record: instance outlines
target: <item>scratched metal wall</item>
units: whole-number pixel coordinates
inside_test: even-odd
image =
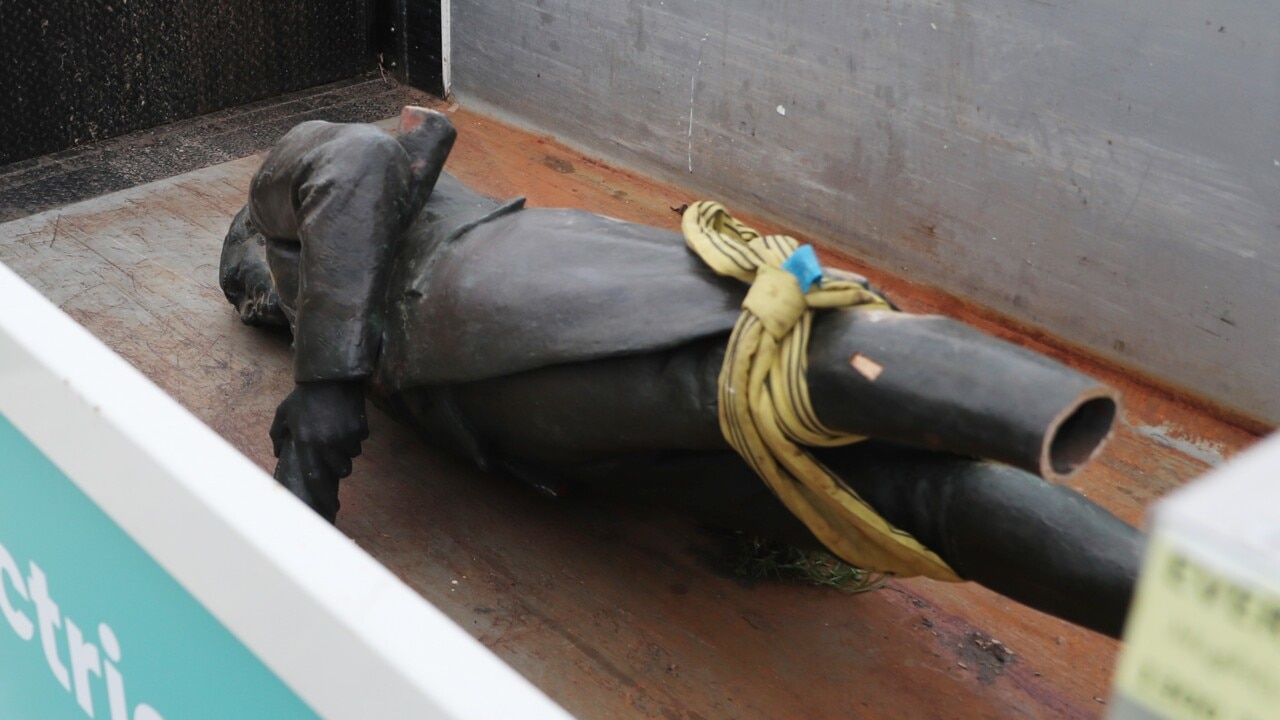
[[[833,238],[874,263],[927,281],[1246,413],[1280,423],[1280,41],[1280,4],[1269,0],[1043,0],[531,0],[523,3],[453,0],[454,90],[591,150],[785,218],[797,226]]]
[[[372,36],[373,6],[369,0],[0,0],[0,84],[4,105],[0,113],[0,165],[135,130],[348,77],[377,68]]]

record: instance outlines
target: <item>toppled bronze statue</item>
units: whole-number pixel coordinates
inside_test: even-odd
[[[444,114],[409,106],[395,138],[372,126],[306,122],[287,133],[266,157],[224,242],[219,283],[245,323],[293,328],[296,387],[279,407],[272,428],[277,480],[331,521],[338,511],[338,486],[367,435],[366,396],[430,440],[554,493],[576,484],[623,496],[657,498],[723,524],[807,547],[822,542],[845,560],[882,572],[975,581],[1021,602],[1114,637],[1121,631],[1139,565],[1141,534],[1069,488],[1044,481],[1070,476],[1092,457],[1109,434],[1117,407],[1113,391],[1048,359],[941,318],[899,314],[860,277],[818,269],[781,238],[761,238],[709,203],[686,210],[685,236],[576,210],[524,209],[522,199],[502,203],[477,194],[441,170],[456,135]],[[743,361],[748,335],[791,364]]]

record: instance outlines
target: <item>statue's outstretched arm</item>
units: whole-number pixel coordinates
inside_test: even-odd
[[[350,466],[368,432],[364,408],[364,384],[373,371],[381,345],[387,280],[395,249],[417,209],[434,184],[455,134],[446,117],[420,109],[406,109],[406,116],[417,119],[398,140],[372,126],[305,123],[287,134],[268,156],[251,184],[250,203],[253,224],[268,238],[268,259],[287,314],[291,316],[294,333],[296,387],[277,412],[271,435],[279,459],[276,478],[331,520],[337,512],[337,481],[350,473]]]

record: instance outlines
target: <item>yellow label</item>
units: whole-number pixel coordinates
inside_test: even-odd
[[[1153,538],[1130,618],[1116,678],[1116,691],[1165,720],[1275,720],[1280,717],[1280,593],[1242,583],[1181,551],[1167,535],[1157,533]]]

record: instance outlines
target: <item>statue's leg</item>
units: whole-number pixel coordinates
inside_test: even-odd
[[[892,524],[911,534],[946,560],[962,576],[1026,605],[1117,638],[1131,600],[1143,542],[1142,534],[1074,491],[1009,466],[873,441],[840,448],[815,450],[815,454]],[[803,547],[819,548],[820,544],[735,454],[726,452],[637,455],[609,463],[576,466],[565,470],[578,481],[580,489],[609,496],[666,503],[714,525],[740,530]]]
[[[551,366],[495,378],[451,386],[443,396],[438,390],[410,391],[400,397],[407,412],[431,439],[454,434],[457,425],[465,425],[481,452],[525,462],[562,466],[655,451],[728,449],[719,428],[716,410],[717,383],[725,342],[724,336],[714,336],[666,351]]]
[[[1068,477],[1087,463],[1109,435],[1117,412],[1116,393],[1102,384],[1051,359],[984,334],[947,318],[861,310],[842,310],[817,314],[808,348],[808,386],[817,418],[834,430],[969,456],[1002,461],[1053,480]]]
[[[839,449],[820,451],[816,454],[891,523],[907,531],[945,559],[958,574],[1026,605],[1118,638],[1132,598],[1144,542],[1142,534],[1101,507],[1065,486],[1053,484],[1010,466],[876,443],[866,443]]]

